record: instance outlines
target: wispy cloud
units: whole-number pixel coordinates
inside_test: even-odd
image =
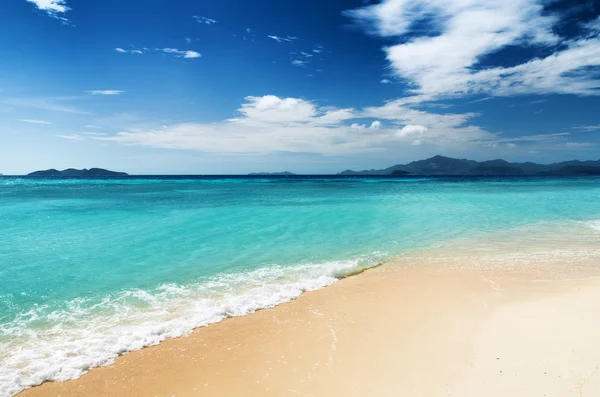
[[[530,104],[534,105],[546,103],[547,101],[547,99],[539,99],[537,100],[531,101]]]
[[[89,112],[80,109],[68,103],[70,102],[84,98],[85,97],[49,97],[47,98],[10,98],[2,100],[0,102],[5,105],[22,108],[40,109],[40,110],[61,112],[77,114],[89,114]]]
[[[179,50],[175,48],[164,48],[159,50],[165,53],[172,54],[174,54],[179,57],[184,58],[192,59],[193,58],[199,58],[203,55],[195,51],[189,50]]]
[[[106,136],[106,133],[96,132],[83,132],[80,134],[84,135],[91,136]]]
[[[388,84],[393,83],[389,80],[387,79],[383,79],[379,82],[382,84]]]
[[[23,122],[35,124],[44,124],[49,125],[52,123],[43,120],[29,119],[20,119],[21,122]]]
[[[278,42],[291,42],[297,39],[297,37],[289,36],[284,37],[273,35],[268,35],[267,37],[272,39]]]
[[[570,135],[569,133],[565,132],[563,133],[541,134],[515,137],[503,138],[493,140],[494,143],[511,142],[532,142],[553,141],[563,138]]]
[[[138,49],[126,50],[122,48],[118,47],[114,49],[114,50],[120,53],[124,53],[139,54],[143,54],[143,51]]]
[[[103,127],[95,125],[85,125],[84,128],[100,129],[104,128]]]
[[[86,92],[92,95],[101,95],[108,96],[121,95],[119,94],[126,92],[122,90],[88,90]]]
[[[34,4],[37,9],[44,12],[51,17],[58,19],[66,23],[68,22],[68,19],[63,15],[71,9],[67,6],[67,2],[64,0],[25,0],[33,4]]]
[[[292,65],[300,67],[306,67],[306,66],[308,62],[303,60],[295,59],[296,60],[292,60],[291,63]]]
[[[565,145],[566,147],[571,148],[586,148],[594,145],[592,144],[594,143],[586,142],[567,142]]]
[[[480,94],[502,96],[557,93],[583,95],[600,95],[600,82],[597,78],[597,69],[600,64],[600,30],[579,39],[567,39],[557,36],[555,26],[560,19],[555,15],[545,12],[543,0],[486,1],[470,0],[384,0],[345,13],[372,34],[390,39],[397,39],[399,43],[384,48],[387,58],[396,74],[414,86],[413,93],[418,95],[453,96]],[[484,56],[501,50],[510,46],[540,46],[557,49],[546,57],[533,59],[511,67],[502,66],[481,68],[478,63]],[[415,27],[420,22],[430,23],[439,34],[432,36]]]
[[[195,15],[191,17],[198,22],[202,24],[211,25],[217,23],[217,21],[213,19],[201,16],[197,16]]]
[[[81,136],[76,134],[71,134],[73,135],[57,135],[58,138],[66,139],[70,140],[74,140],[79,141],[84,140],[84,137]]]
[[[488,101],[492,99],[494,99],[494,97],[483,97],[485,98],[481,98],[474,100],[467,102],[469,103],[476,103]]]
[[[185,38],[186,43],[190,44],[191,42],[192,44],[192,39],[188,37]]]
[[[600,123],[599,125],[595,125],[583,126],[574,127],[574,129],[584,131],[595,131],[600,130]]]

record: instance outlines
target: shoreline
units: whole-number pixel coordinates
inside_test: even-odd
[[[408,256],[364,271],[318,290],[306,292],[292,301],[242,317],[231,317],[210,326],[197,328],[188,336],[173,339],[120,356],[113,365],[95,368],[78,379],[64,382],[48,382],[21,392],[18,396],[147,396],[189,396],[196,395],[217,396],[310,395],[319,396],[342,395],[407,395],[438,396],[497,395],[482,385],[497,383],[499,390],[506,390],[506,379],[498,378],[485,347],[500,345],[507,351],[518,346],[515,360],[505,368],[518,368],[513,376],[511,396],[531,396],[518,392],[529,380],[528,369],[539,366],[540,357],[518,355],[532,343],[509,328],[510,324],[521,322],[526,330],[578,313],[581,318],[589,318],[600,309],[599,279],[592,277],[600,263],[588,258],[584,268],[595,270],[578,278],[562,270],[570,268],[569,258],[559,258],[540,267],[534,265],[517,270],[511,268],[455,266],[448,262],[448,258],[461,256],[446,250],[434,249],[427,253],[435,255]],[[587,336],[577,337],[577,328],[571,329],[563,323],[565,340],[557,345],[568,348],[569,344],[594,346],[593,352],[600,358],[600,346]],[[562,396],[566,394],[552,394],[554,390],[570,390],[572,380],[563,375],[551,379],[555,389],[548,389],[548,396]],[[531,323],[526,322],[536,311],[543,312],[554,306],[563,308]],[[584,367],[571,360],[580,372],[594,371],[594,363],[577,355]],[[559,361],[546,365],[546,372],[558,372]],[[512,336],[506,340],[496,330],[503,327]],[[600,320],[586,327],[600,332]],[[542,377],[533,393],[546,386]],[[549,341],[539,349],[551,349],[553,340]],[[594,374],[586,384],[596,386]],[[540,269],[555,271],[541,274]],[[472,259],[483,258],[469,253]]]

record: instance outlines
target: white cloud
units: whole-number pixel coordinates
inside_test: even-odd
[[[600,15],[599,17],[592,21],[586,24],[585,23],[585,27],[593,33],[600,33]]]
[[[184,56],[182,57],[187,58],[198,58],[202,56],[201,54],[195,51],[187,50],[186,49]]]
[[[272,39],[278,42],[292,42],[292,41],[297,39],[297,38],[292,36],[282,37],[274,35],[268,35],[267,37]]]
[[[103,127],[95,125],[85,125],[84,128],[100,129],[104,128]]]
[[[494,134],[468,123],[476,114],[436,114],[413,109],[399,101],[391,102],[379,107],[372,107],[359,110],[348,108],[321,107],[313,102],[299,98],[283,98],[272,95],[248,97],[238,110],[239,116],[216,123],[186,123],[162,126],[152,129],[122,131],[113,136],[99,137],[89,137],[96,140],[114,141],[129,145],[137,145],[227,154],[261,154],[281,152],[310,153],[325,155],[348,155],[357,153],[380,152],[421,144],[433,145],[442,148],[457,148],[462,149],[466,146],[483,144],[498,137]],[[371,119],[369,127],[361,121]]]
[[[86,92],[92,95],[101,95],[108,96],[121,95],[119,94],[126,92],[122,90],[88,90]]]
[[[595,125],[583,126],[574,127],[574,129],[585,131],[595,131],[600,130],[600,123],[599,125]]]
[[[120,53],[124,53],[139,54],[143,54],[143,51],[141,50],[136,49],[130,50],[126,50],[122,48],[118,47],[114,49],[114,50]]]
[[[70,10],[65,0],[25,0],[33,4],[40,10],[46,12],[50,16],[54,18],[62,20],[64,22],[69,21],[62,15]]]
[[[13,107],[38,109],[46,111],[53,111],[77,114],[89,114],[89,112],[78,108],[68,103],[80,99],[84,97],[68,97],[57,97],[35,98],[30,97],[20,98],[11,98],[0,100],[0,103],[6,105]]]
[[[292,60],[291,64],[295,66],[302,67],[306,67],[307,61],[304,61],[297,59],[293,60]]]
[[[391,82],[390,80],[386,79],[382,79],[380,82],[380,83],[385,84],[390,84]]]
[[[593,144],[588,142],[568,142],[564,145],[567,147],[572,148],[583,148],[593,146]]]
[[[179,57],[189,59],[195,58],[199,58],[203,55],[195,51],[189,50],[179,50],[175,48],[162,48],[164,49],[159,50],[170,54],[174,54]]]
[[[491,143],[517,142],[540,142],[555,141],[561,139],[571,134],[565,132],[564,133],[542,134],[524,136],[501,138],[492,140]]]
[[[185,38],[186,43],[190,44],[192,41],[192,39],[188,37]]]
[[[43,120],[29,119],[20,119],[20,121],[28,123],[37,124],[44,124],[48,125],[52,123]]]
[[[71,135],[57,135],[57,137],[64,139],[80,141],[85,139],[82,136],[75,134]]]
[[[600,95],[600,83],[589,68],[600,66],[600,40],[597,36],[576,40],[563,40],[563,48],[544,58],[536,59],[511,67],[493,67],[481,70],[476,68],[483,57],[510,46],[548,46],[557,44],[562,39],[554,34],[553,27],[559,19],[543,12],[544,0],[518,0],[496,1],[474,0],[384,0],[378,4],[366,6],[346,13],[372,33],[384,37],[399,37],[401,43],[384,48],[387,58],[397,75],[412,84],[414,93],[436,96],[450,96],[487,93],[498,96],[525,94],[566,93],[582,95]],[[430,23],[440,34],[432,36],[416,28],[417,23]]]
[[[411,124],[404,126],[398,133],[399,136],[404,137],[416,135],[420,135],[424,134],[427,130],[427,127],[420,125],[414,125]]]
[[[80,134],[84,135],[91,136],[106,136],[106,133],[94,132],[83,132]]]
[[[217,23],[217,21],[213,19],[201,16],[197,16],[195,15],[191,17],[194,19],[199,23],[203,24],[210,25]]]

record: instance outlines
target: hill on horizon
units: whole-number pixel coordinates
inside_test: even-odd
[[[42,170],[33,172],[28,174],[27,176],[34,177],[63,178],[75,178],[98,177],[113,177],[128,176],[128,174],[123,172],[117,172],[99,168],[81,169],[82,170],[71,168],[61,171],[54,169]]]
[[[520,163],[516,162],[512,163],[502,159],[491,160],[479,162],[474,160],[458,159],[437,155],[428,159],[415,161],[405,164],[399,164],[383,169],[375,169],[358,171],[348,170],[343,171],[338,175],[398,175],[402,173],[406,175],[476,175],[491,176],[514,175],[600,175],[600,161],[581,161],[575,160],[549,164],[540,164],[529,162]]]

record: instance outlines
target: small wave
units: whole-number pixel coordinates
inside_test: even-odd
[[[264,308],[270,308],[298,297],[304,292],[318,289],[329,285],[340,279],[360,272],[373,265],[373,260],[360,258],[352,260],[328,262],[291,267],[271,266],[243,273],[223,274],[188,285],[164,284],[150,291],[138,289],[122,291],[95,301],[80,297],[67,303],[63,308],[51,310],[48,306],[40,306],[21,314],[12,323],[0,325],[0,340],[9,341],[0,343],[0,397],[9,397],[27,388],[49,381],[63,381],[77,378],[92,368],[112,363],[116,357],[126,352],[157,344],[166,339],[183,336],[189,333],[195,328],[218,322],[228,317],[245,315]]]

